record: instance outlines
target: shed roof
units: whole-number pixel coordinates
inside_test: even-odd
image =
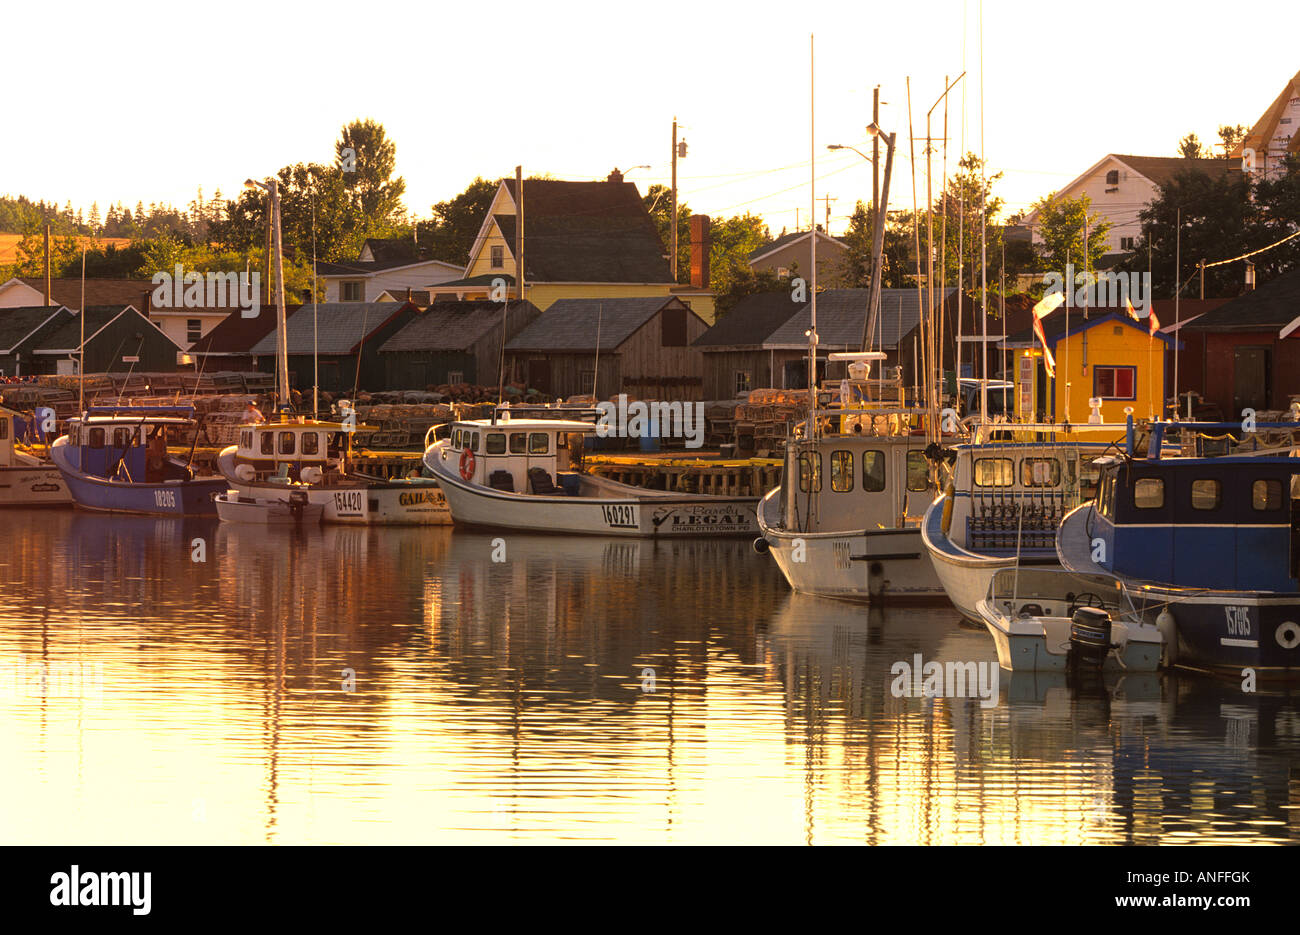
[[[613,351],[663,308],[670,307],[688,308],[678,298],[670,296],[650,297],[561,299],[554,303],[535,321],[525,328],[506,345],[509,350],[595,351],[598,337],[600,351]]]

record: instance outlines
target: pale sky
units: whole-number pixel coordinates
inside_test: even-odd
[[[641,190],[669,179],[671,120],[677,115],[690,153],[679,165],[680,199],[698,214],[763,214],[776,235],[810,214],[809,35],[816,35],[816,219],[825,221],[824,195],[831,195],[831,232],[840,233],[857,199],[870,200],[871,166],[852,152],[827,152],[826,143],[843,143],[867,151],[872,86],[882,85],[882,126],[899,132],[890,207],[912,206],[905,78],[911,77],[918,202],[924,208],[924,114],[943,91],[944,75],[968,74],[949,96],[949,168],[961,150],[964,91],[965,150],[981,151],[979,0],[921,0],[889,5],[857,2],[725,3],[703,0],[616,4],[559,0],[483,4],[226,2],[216,6],[126,0],[113,4],[15,4],[6,10],[10,127],[0,160],[0,192],[88,206],[157,201],[186,207],[198,187],[232,196],[248,176],[264,176],[293,161],[330,161],[341,125],[357,116],[380,120],[394,141],[412,215],[427,217],[431,203],[456,195],[475,177],[513,175],[514,166],[572,181],[602,178],[615,166],[651,165],[628,174]],[[983,149],[992,171],[1006,173],[996,190],[1016,210],[1070,181],[1108,152],[1171,156],[1188,130],[1210,144],[1220,123],[1253,123],[1300,67],[1300,3],[1266,0],[1239,9],[1202,1],[1102,0],[1089,3],[984,0]],[[933,112],[932,136],[942,136],[942,104]],[[935,151],[935,190],[940,185],[942,151]]]

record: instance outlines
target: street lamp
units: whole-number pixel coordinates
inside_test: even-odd
[[[287,332],[283,267],[283,258],[278,181],[272,177],[263,182],[247,179],[244,184],[247,189],[261,188],[267,191],[273,231],[276,260],[278,355],[278,392],[280,406],[288,405],[290,401],[287,356]]]
[[[867,161],[874,163],[873,158],[856,149],[855,147],[841,144],[828,144],[827,149],[832,151],[839,150],[850,150],[856,153]]]

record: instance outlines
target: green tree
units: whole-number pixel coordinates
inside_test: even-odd
[[[1042,269],[1063,272],[1068,261],[1077,269],[1094,269],[1106,252],[1106,239],[1112,225],[1091,209],[1091,199],[1085,194],[1073,199],[1059,197],[1054,193],[1034,203],[1033,208],[1037,213],[1038,232],[1042,242],[1037,247]],[[1087,255],[1085,259],[1085,230],[1087,242]]]
[[[757,249],[771,242],[771,234],[762,218],[748,213],[730,218],[721,217],[710,220],[710,288],[716,294],[734,294],[734,283],[750,281],[754,274],[749,264],[749,256]],[[684,262],[679,259],[679,274],[685,266],[686,280],[689,283],[689,232],[687,238],[687,255]]]
[[[1239,124],[1235,126],[1227,125],[1219,126],[1218,133],[1223,149],[1223,158],[1229,158],[1235,149],[1247,136],[1250,129],[1243,125]]]
[[[392,177],[395,170],[395,145],[387,136],[383,125],[371,119],[353,121],[342,128],[341,135],[335,146],[335,168],[340,171],[344,187],[352,201],[352,205],[369,225],[383,225],[402,211],[401,200],[406,188],[403,177]]]
[[[1179,155],[1185,158],[1205,158],[1208,154],[1195,133],[1189,133],[1179,141]]]
[[[454,263],[466,263],[475,240],[500,184],[477,176],[463,192],[451,199],[437,203],[431,207],[432,218],[416,224],[417,239],[422,249],[427,249],[432,257]]]
[[[643,197],[643,201],[655,225],[666,255],[671,252],[672,212],[671,187],[660,184],[652,184]],[[677,224],[678,236],[677,266],[678,272],[677,281],[682,284],[689,283],[690,267],[690,217],[692,212],[687,204],[679,199]]]

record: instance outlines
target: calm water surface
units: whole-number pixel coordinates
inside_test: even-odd
[[[441,529],[324,528],[305,532],[56,511],[0,513],[0,667],[0,734],[7,761],[0,799],[0,841],[46,843],[624,842],[903,843],[1300,842],[1300,701],[1282,693],[1242,694],[1239,685],[1183,676],[1133,676],[1077,687],[1055,677],[1002,679],[996,707],[971,699],[894,698],[890,666],[899,661],[993,661],[992,641],[948,610],[872,610],[790,594],[773,563],[743,541],[664,543],[505,535],[506,562],[494,562],[492,536]],[[207,562],[195,562],[194,539],[203,539]]]

